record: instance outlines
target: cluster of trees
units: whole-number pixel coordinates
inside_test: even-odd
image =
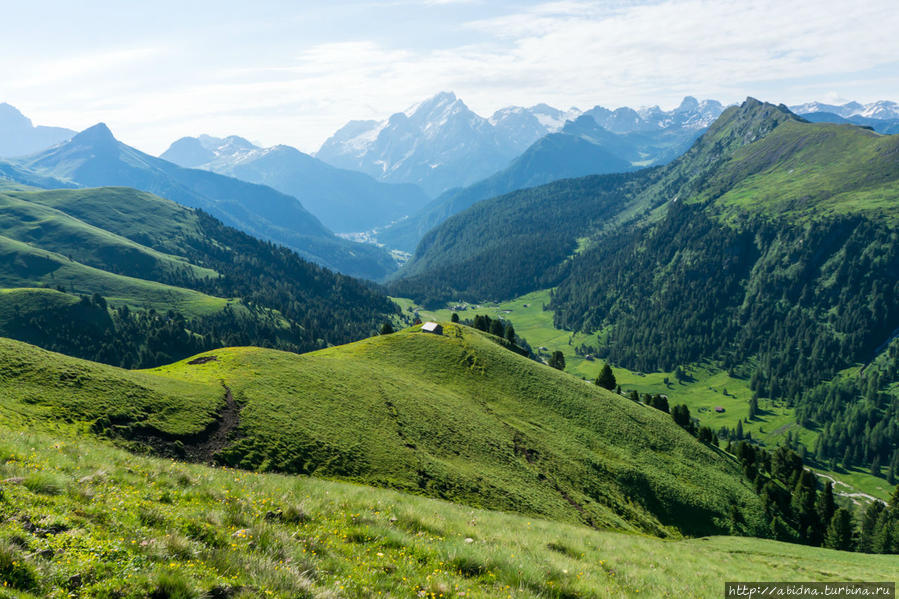
[[[530,344],[522,337],[517,335],[511,322],[493,318],[486,315],[476,314],[473,319],[468,319],[461,321],[461,323],[491,334],[503,340],[503,345],[509,349],[521,355],[535,359]],[[455,312],[453,315],[453,322],[460,322],[458,316]]]
[[[306,339],[314,341],[305,350],[357,340],[371,335],[388,315],[397,314],[399,310],[376,285],[339,274],[307,261],[288,248],[258,239],[225,225],[207,214],[198,211],[200,225],[204,235],[185,241],[185,256],[193,263],[222,272],[222,277],[202,279],[196,289],[220,297],[240,297],[248,304],[276,310],[307,332]]]
[[[829,465],[831,469],[857,467],[868,469],[874,476],[884,476],[891,485],[899,481],[899,398],[893,386],[899,379],[899,339],[892,342],[882,354],[859,375],[843,376],[816,386],[802,393],[796,403],[797,419],[805,426],[818,428],[821,432],[811,450],[816,462]]]
[[[100,295],[85,296],[75,306],[61,306],[39,312],[17,311],[2,331],[4,335],[69,355],[129,368],[150,367],[177,360],[201,351],[229,345],[253,345],[302,352],[361,339],[377,331],[378,324],[399,310],[376,286],[335,273],[304,260],[290,249],[257,239],[227,226],[198,210],[198,235],[177,240],[178,250],[190,263],[218,271],[222,276],[199,278],[189,268],[130,273],[223,298],[239,298],[240,309],[229,307],[210,315],[192,316],[174,310],[158,311],[137,306],[110,309]],[[122,271],[116,264],[109,264],[109,271]],[[162,251],[172,251],[172,247],[158,247]]]
[[[665,219],[648,228],[637,228],[596,245],[571,261],[571,274],[556,288],[551,303],[556,327],[572,330],[595,330],[611,326],[611,332],[598,340],[597,354],[637,371],[667,370],[712,356],[727,370],[758,358],[751,385],[762,396],[795,399],[803,391],[855,361],[867,361],[887,332],[899,327],[899,247],[889,226],[859,217],[848,216],[806,225],[779,223],[747,218],[733,227],[722,225],[703,204],[672,204]]]
[[[772,536],[780,540],[849,551],[862,551],[872,553],[899,553],[899,487],[894,493],[888,506],[878,501],[871,503],[861,516],[859,528],[855,526],[852,513],[846,508],[837,506],[830,480],[819,493],[817,477],[806,468],[801,456],[784,445],[771,452],[747,442],[728,444],[727,450],[737,457],[747,478],[754,483],[756,491],[761,497]]]
[[[298,351],[308,348],[310,341],[296,324],[286,328],[276,314],[263,310],[237,310],[227,305],[221,312],[205,316],[189,318],[176,311],[159,312],[154,309],[138,310],[123,306],[110,309],[105,298],[95,293],[91,296],[82,296],[74,305],[62,305],[14,318],[7,325],[4,334],[51,350],[81,358],[127,368],[148,368],[176,361],[201,352],[223,346],[252,345]]]
[[[603,330],[594,353],[636,371],[669,370],[710,357],[733,375],[750,375],[750,386],[757,396],[781,399],[798,408],[799,421],[806,426],[832,426],[822,437],[821,457],[876,469],[875,457],[885,473],[892,470],[897,445],[896,404],[884,390],[885,383],[899,380],[896,366],[860,380],[816,387],[853,363],[866,363],[899,325],[899,244],[888,224],[852,215],[805,223],[776,222],[748,216],[725,227],[702,203],[675,203],[660,222],[608,238],[571,260],[569,274],[554,291],[551,302],[556,327],[571,330]]]
[[[407,276],[390,284],[388,288],[392,295],[411,297],[426,307],[436,307],[452,299],[460,298],[470,301],[501,300],[555,285],[565,273],[564,261],[577,249],[576,239],[589,233],[619,212],[624,203],[645,186],[650,170],[635,173],[595,176],[559,181],[483,201],[452,217],[425,235],[406,269]]]

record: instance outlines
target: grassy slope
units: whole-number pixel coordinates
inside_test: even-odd
[[[0,560],[8,557],[0,577],[8,586],[16,575],[25,591],[0,584],[0,597],[145,597],[161,589],[185,591],[181,597],[199,597],[202,592],[244,589],[243,597],[415,597],[528,598],[721,597],[724,580],[797,580],[848,581],[899,579],[899,562],[892,557],[854,554],[744,538],[720,537],[678,541],[607,532],[497,512],[488,512],[390,491],[311,478],[264,475],[142,458],[73,436],[70,426],[49,433],[32,429],[27,434],[8,411],[0,412],[0,481],[20,476],[24,484],[0,483]],[[266,518],[266,514],[281,510],[288,518]],[[51,533],[26,530],[26,521]]]
[[[173,240],[185,236],[177,220],[170,224],[159,222],[173,210],[161,211],[154,210],[164,201],[130,190],[101,190],[54,192],[20,194],[21,198],[13,194],[0,194],[0,226],[5,236],[69,256],[84,264],[101,268],[139,271],[147,278],[177,271],[186,273],[195,278],[216,277],[220,275],[213,270],[194,265],[181,256],[167,254],[133,241],[139,234],[135,232],[130,238],[101,227],[115,224],[101,215],[89,216],[90,222],[71,215],[70,211],[81,213],[96,208],[108,211],[123,211],[130,199],[132,211],[141,210],[141,218],[132,213],[128,221],[131,229],[141,225],[145,239],[150,231],[155,236]],[[92,200],[89,205],[85,205],[87,197]]]
[[[223,402],[223,382],[241,405],[239,439],[223,452],[225,458],[246,467],[336,476],[423,493],[475,505],[667,535],[728,530],[731,505],[741,510],[751,531],[760,523],[759,504],[730,459],[697,443],[661,413],[633,403],[509,352],[475,331],[450,326],[443,337],[408,331],[303,355],[249,348],[214,351],[217,360],[198,365],[184,362],[138,374],[57,356],[8,340],[3,361],[11,364],[3,373],[12,409],[36,416],[57,414],[88,423],[114,410],[123,433],[150,428],[166,435],[196,433],[208,425]],[[180,396],[191,396],[193,404],[178,408]],[[122,399],[119,387],[129,390]]]
[[[117,368],[61,355],[19,342],[0,338],[0,400],[5,415],[16,414],[20,423],[37,424],[50,420],[89,423],[104,415],[116,422],[124,422],[151,429],[165,435],[190,435],[200,433],[212,422],[224,402],[224,392],[220,386],[180,381]]]
[[[707,191],[697,199],[713,195],[720,188],[728,191],[716,201],[728,212],[749,211],[797,221],[853,213],[894,223],[899,214],[899,163],[896,159],[899,143],[897,136],[885,136],[852,125],[812,124],[791,120],[784,123],[759,142],[742,147],[707,185]]]
[[[799,426],[796,422],[794,410],[783,403],[761,398],[758,418],[748,422],[748,403],[752,395],[747,379],[732,377],[710,363],[690,365],[687,370],[691,378],[678,383],[672,372],[637,373],[615,365],[614,370],[617,381],[626,392],[635,388],[639,393],[666,394],[672,403],[684,403],[690,407],[692,415],[716,430],[722,427],[735,428],[738,420],[742,419],[744,432],[770,446],[775,446],[784,441],[788,432],[797,435],[807,447],[813,447],[817,433]],[[595,336],[556,329],[553,325],[552,311],[542,310],[550,301],[549,290],[541,290],[506,302],[480,304],[477,309],[468,303],[469,310],[459,312],[461,318],[473,318],[477,312],[513,322],[516,333],[527,340],[535,352],[546,358],[555,350],[563,351],[566,361],[566,372],[591,381],[597,376],[603,360],[589,360],[575,353],[575,348],[583,343],[595,345]],[[837,485],[837,492],[851,493],[860,492],[887,499],[893,490],[883,478],[872,476],[869,471],[860,469],[842,470],[821,470],[842,483]],[[393,298],[407,316],[411,307],[425,319],[449,320],[452,314],[451,309],[425,310],[406,298]],[[725,412],[717,413],[714,407],[725,407]],[[843,374],[851,374],[855,368]]]
[[[115,304],[127,304],[137,307],[150,307],[160,310],[176,309],[190,315],[202,315],[216,312],[228,305],[228,300],[211,296],[191,290],[136,278],[115,274],[70,260],[66,256],[0,235],[0,286],[7,288],[23,288],[41,286],[60,287],[78,293],[99,293]]]
[[[177,254],[178,244],[200,236],[195,215],[190,211],[155,196],[125,188],[7,192],[0,193],[0,259],[4,263],[0,285],[9,288],[23,288],[40,286],[61,287],[76,293],[101,293],[115,305],[127,304],[138,308],[151,307],[162,312],[174,308],[188,316],[214,314],[229,304],[228,300],[146,279],[163,277],[173,272],[187,273],[197,278],[218,276],[215,271],[191,264]],[[15,298],[4,296],[3,303],[22,299],[21,291]],[[126,276],[113,271],[132,272],[135,276]],[[172,253],[154,249],[146,244],[167,249]]]
[[[557,519],[670,534],[670,525],[692,533],[714,529],[713,520],[727,514],[732,504],[743,506],[752,527],[759,516],[754,495],[745,488],[732,461],[696,443],[660,413],[635,404],[509,352],[474,330],[447,324],[444,336],[433,336],[410,330],[300,356],[251,348],[213,351],[218,360],[191,367],[184,362],[150,371],[187,380],[224,381],[244,405],[241,415],[241,439],[227,453],[232,462],[246,467],[338,475],[488,507],[546,515]]]
[[[116,187],[104,187],[91,189],[39,191],[30,193],[9,193],[5,195],[58,210],[88,224],[142,244],[176,254],[180,244],[185,240],[194,239],[203,235],[195,212],[166,199],[130,188]]]

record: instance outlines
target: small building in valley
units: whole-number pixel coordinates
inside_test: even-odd
[[[721,406],[716,406],[714,409],[716,413],[723,413],[725,412],[725,408]]]
[[[434,322],[430,321],[423,324],[421,329],[423,332],[430,333],[438,335],[442,335],[443,328],[441,324]]]

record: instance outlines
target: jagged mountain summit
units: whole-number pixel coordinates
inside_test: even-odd
[[[279,145],[267,148],[258,146],[240,136],[230,136],[223,138],[203,135],[178,139],[160,157],[185,167],[198,168],[268,186],[299,199],[304,206],[327,226],[338,233],[349,233],[365,231],[386,225],[414,213],[429,201],[428,196],[416,185],[382,183],[363,173],[337,168],[289,146]]]
[[[814,101],[789,107],[795,113],[801,115],[820,112],[832,113],[844,118],[856,116],[873,119],[886,120],[899,119],[899,102],[882,100],[865,104],[853,101],[838,105]]]
[[[451,92],[443,92],[383,121],[351,121],[325,142],[315,156],[335,166],[362,171],[381,181],[416,183],[434,196],[451,188],[467,186],[502,170],[540,138],[561,131],[566,123],[588,113],[602,127],[614,133],[656,135],[665,131],[702,131],[722,112],[722,104],[713,100],[699,101],[689,96],[675,109],[665,112],[657,106],[636,110],[626,107],[613,110],[597,106],[585,113],[576,108],[561,110],[542,103],[528,108],[513,106],[498,110],[488,118],[477,115]],[[643,156],[644,163],[657,163],[661,158],[650,151]],[[661,159],[668,160],[674,157],[666,155]]]
[[[71,138],[77,132],[67,129],[58,127],[36,126],[16,108],[6,103],[0,103],[0,157],[11,157],[27,155],[42,150]]]
[[[533,135],[533,127],[541,127],[546,132],[503,168],[476,183],[447,190],[413,216],[375,232],[376,239],[388,247],[411,252],[429,229],[478,201],[520,189],[567,178],[629,171],[641,167],[664,164],[682,155],[723,110],[721,104],[713,100],[700,101],[688,96],[674,110],[664,111],[657,106],[637,110],[622,108],[613,111],[597,106],[583,114],[577,108],[561,111],[543,104],[530,108],[510,107],[496,112],[489,122],[504,126],[506,132],[517,132],[520,140]]]
[[[602,127],[614,133],[626,133],[656,131],[662,129],[682,128],[689,129],[704,129],[717,119],[723,111],[723,105],[715,100],[707,100],[699,101],[691,96],[686,96],[677,108],[665,112],[658,106],[645,107],[636,109],[624,107],[613,110],[598,105],[584,113],[590,116]]]
[[[443,92],[381,122],[352,122],[339,130],[323,144],[316,157],[334,166],[361,171],[381,181],[415,183],[434,196],[450,188],[474,182],[499,170],[547,131],[537,119],[518,118],[515,114],[500,115],[495,124],[471,111],[463,101],[450,92]]]
[[[792,107],[793,111],[810,121],[815,122],[849,123],[869,127],[880,134],[899,134],[899,103],[888,101],[878,101],[867,104],[861,104],[857,102],[849,102],[841,105],[827,104],[819,102],[812,102]]]

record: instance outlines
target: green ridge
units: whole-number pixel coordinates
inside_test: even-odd
[[[62,357],[6,340],[8,360],[23,354],[5,373],[6,387],[15,388],[13,406],[27,414],[64,414],[115,436],[148,442],[140,433],[148,431],[163,439],[176,435],[195,435],[210,423],[211,411],[222,408],[224,383],[240,407],[239,425],[217,459],[244,468],[333,476],[430,495],[477,506],[546,516],[560,520],[663,535],[696,534],[742,530],[762,534],[760,504],[731,457],[698,443],[664,415],[512,353],[474,330],[446,323],[442,337],[411,330],[302,355],[252,348],[230,348],[202,355],[215,358],[198,364],[196,358],[149,371],[129,372]],[[189,391],[198,403],[178,409],[179,396]],[[132,391],[120,396],[116,381]],[[733,513],[741,513],[741,525],[730,520]],[[115,406],[116,417],[108,418],[109,406]]]

